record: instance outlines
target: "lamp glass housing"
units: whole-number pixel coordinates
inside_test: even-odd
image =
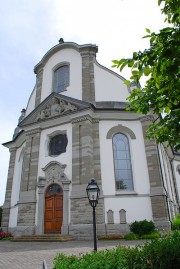
[[[97,205],[100,193],[100,190],[95,180],[93,178],[89,184],[88,182],[88,185],[86,189],[88,198],[89,200],[89,204],[90,202],[91,206],[95,206]]]

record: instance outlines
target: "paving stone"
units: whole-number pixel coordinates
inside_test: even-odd
[[[43,260],[46,260],[47,265],[48,269],[53,269],[53,262],[55,255],[61,252],[67,255],[78,255],[89,252],[93,251],[93,241],[77,241],[73,241],[65,242],[20,242],[0,241],[0,269],[42,269],[43,264]],[[129,242],[122,240],[101,240],[97,242],[98,250],[114,248],[118,244],[132,246],[139,245],[144,243],[144,241],[133,241]]]

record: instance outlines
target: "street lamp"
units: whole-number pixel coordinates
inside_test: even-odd
[[[89,182],[86,189],[89,202],[93,209],[93,225],[94,241],[94,251],[97,251],[97,246],[96,229],[96,224],[95,209],[96,205],[97,205],[100,193],[100,190],[95,180],[96,179],[91,179],[91,180],[90,184]]]

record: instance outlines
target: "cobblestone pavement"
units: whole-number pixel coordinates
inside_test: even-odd
[[[0,241],[0,269],[42,269],[43,261],[45,259],[48,269],[53,269],[53,260],[57,253],[63,253],[67,255],[79,255],[79,254],[93,251],[93,241],[80,241],[58,242],[18,242],[4,241]],[[145,243],[142,241],[135,241],[113,240],[99,240],[98,243],[98,250],[112,248],[119,244],[126,246],[133,246]]]

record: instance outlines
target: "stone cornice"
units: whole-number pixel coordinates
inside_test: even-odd
[[[26,132],[26,136],[28,136],[36,134],[41,132],[41,129],[39,128],[35,128],[37,129],[29,130]]]
[[[73,49],[81,53],[81,54],[87,51],[92,52],[94,52],[94,54],[98,51],[98,47],[95,45],[91,44],[79,45],[73,42],[62,42],[64,43],[60,43],[53,47],[44,55],[42,59],[34,68],[34,73],[36,74],[40,72],[40,69],[42,69],[50,58],[51,57],[57,52],[64,49]]]
[[[82,116],[71,120],[72,124],[77,123],[84,121],[88,121],[87,120],[91,122],[94,120],[88,115],[84,115],[86,116]]]

